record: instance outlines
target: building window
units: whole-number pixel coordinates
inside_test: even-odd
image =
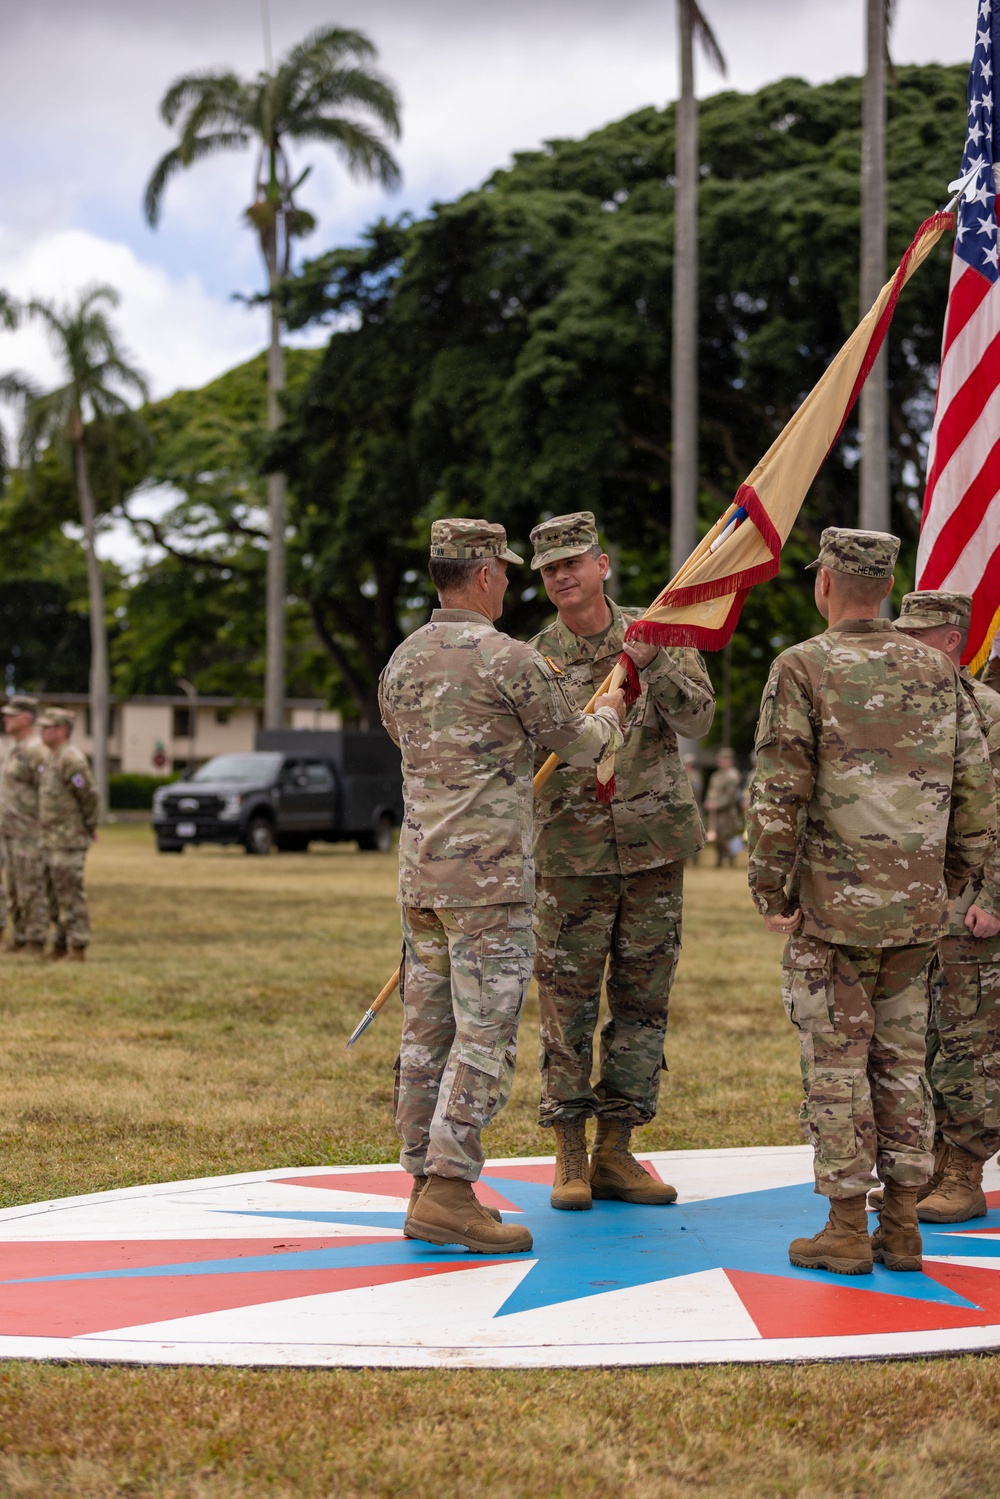
[[[190,707],[173,707],[173,727],[172,731],[174,739],[183,738],[190,738],[192,734],[192,711]]]

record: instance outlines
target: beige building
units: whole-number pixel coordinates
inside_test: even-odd
[[[253,750],[256,732],[262,725],[262,711],[256,704],[221,696],[188,697],[182,695],[139,697],[111,703],[109,729],[109,770],[163,776],[192,764],[199,765],[219,753]],[[338,729],[343,726],[340,712],[328,710],[320,699],[289,699],[286,704],[286,726],[290,728]],[[89,755],[92,749],[89,700],[86,694],[62,693],[39,693],[39,704],[68,708],[77,714],[71,740]]]

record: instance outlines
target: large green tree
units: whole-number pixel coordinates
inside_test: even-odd
[[[107,807],[107,737],[110,701],[110,688],[104,580],[96,551],[97,507],[91,480],[90,448],[94,428],[108,437],[111,422],[138,437],[142,430],[129,404],[129,395],[145,399],[148,393],[144,377],[127,361],[106,310],[119,304],[119,294],[110,286],[94,285],[81,292],[75,304],[60,306],[38,298],[28,302],[28,315],[41,321],[65,373],[65,383],[48,393],[35,395],[27,402],[22,435],[23,456],[34,466],[45,451],[66,459],[71,467],[78,502],[87,574],[91,652],[89,681],[93,762],[103,812]]]
[[[399,102],[393,86],[371,66],[378,52],[362,32],[326,26],[312,33],[277,65],[247,81],[228,71],[190,74],[175,81],[164,96],[160,112],[166,124],[179,127],[179,143],[158,162],[145,191],[145,213],[151,225],[157,224],[166,185],[178,171],[219,152],[255,146],[254,199],[245,215],[257,236],[267,276],[271,328],[268,362],[268,426],[276,430],[281,418],[280,396],[285,384],[280,286],[290,271],[292,241],[314,229],[315,218],[297,202],[296,194],[310,168],[294,176],[287,147],[315,141],[332,147],[354,176],[375,179],[387,187],[397,186],[400,171],[384,139],[399,137]],[[275,468],[269,476],[269,547],[267,568],[265,722],[274,728],[282,725],[285,690],[286,530],[285,474]]]
[[[376,671],[401,634],[426,608],[425,551],[430,520],[445,513],[492,515],[522,542],[539,515],[592,507],[618,554],[617,594],[642,604],[670,577],[671,453],[664,440],[672,405],[670,358],[676,116],[672,108],[643,110],[580,141],[554,141],[421,221],[376,224],[361,247],[319,257],[291,282],[289,317],[297,326],[324,317],[336,326],[324,356],[289,415],[279,460],[294,479],[293,515],[305,559],[299,585],[361,708],[371,712]],[[713,521],[857,323],[861,80],[849,78],[818,87],[787,78],[750,96],[722,92],[699,105],[700,528]],[[734,735],[746,747],[766,666],[777,649],[816,628],[810,589],[798,573],[826,523],[856,524],[858,433],[856,414],[810,493],[777,581],[751,593],[733,649]],[[964,68],[899,68],[887,107],[888,255],[896,260],[923,217],[939,205],[960,154],[966,121]],[[893,527],[905,538],[901,579],[911,567],[918,528],[924,446],[932,411],[950,257],[946,243],[907,288],[896,313],[888,364]],[[546,608],[525,575],[505,618],[515,632],[536,627]]]
[[[190,679],[201,693],[220,693],[260,699],[264,676],[259,610],[267,559],[266,478],[261,469],[266,440],[267,358],[261,356],[194,391],[181,391],[147,406],[143,414],[149,436],[149,450],[139,454],[123,510],[147,550],[147,558],[133,578],[123,605],[112,656],[115,687],[121,694],[174,692],[180,675]],[[332,689],[333,664],[315,640],[307,609],[296,597],[300,547],[293,534],[290,553],[292,594],[288,618],[289,689],[294,695],[327,695]],[[301,388],[320,355],[308,349],[288,352],[288,388],[292,397]]]

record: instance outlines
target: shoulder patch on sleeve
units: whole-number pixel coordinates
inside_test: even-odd
[[[83,788],[86,784],[84,776],[80,773],[76,773],[71,778],[71,783],[78,788]]]
[[[775,666],[772,666],[764,689],[755,736],[755,751],[759,751],[775,741],[777,737],[777,718],[778,674]]]

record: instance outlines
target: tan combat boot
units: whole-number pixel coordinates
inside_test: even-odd
[[[550,1199],[550,1204],[554,1209],[569,1210],[589,1210],[592,1206],[592,1192],[588,1177],[588,1162],[586,1136],[586,1122],[584,1118],[555,1120],[553,1127],[557,1144],[557,1152],[553,1190]]]
[[[60,961],[66,959],[67,955],[67,946],[55,943],[47,955],[51,961]]]
[[[890,1180],[885,1184],[883,1205],[879,1212],[879,1226],[871,1240],[872,1256],[888,1269],[896,1271],[920,1271],[922,1267],[922,1244],[917,1216],[918,1188],[904,1187]]]
[[[498,1223],[478,1201],[468,1180],[430,1175],[407,1222],[408,1237],[439,1245],[457,1243],[476,1253],[491,1254],[521,1253],[530,1250],[533,1242],[530,1232],[522,1226]]]
[[[70,946],[67,951],[67,956],[70,961],[75,962],[84,962],[86,957],[86,948]]]
[[[655,1180],[629,1152],[629,1144],[632,1127],[626,1120],[603,1120],[598,1118],[596,1135],[589,1176],[592,1197],[596,1199],[616,1199],[635,1204],[652,1205],[667,1205],[676,1201],[676,1188]]]
[[[943,1172],[933,1191],[922,1197],[918,1194],[917,1219],[933,1223],[957,1223],[985,1216],[989,1209],[981,1186],[985,1162],[959,1147],[947,1144]]]
[[[934,1167],[931,1179],[917,1190],[918,1194],[918,1203],[935,1191],[943,1176],[948,1150],[947,1142],[942,1141],[935,1146],[934,1157]],[[869,1211],[878,1211],[883,1207],[884,1193],[882,1188],[878,1188],[868,1193],[868,1205]]]
[[[428,1176],[421,1175],[413,1177],[413,1185],[407,1207],[403,1230],[404,1237],[413,1237],[408,1228],[409,1220],[416,1206],[418,1200],[428,1180]],[[480,1204],[483,1210],[498,1223],[502,1223],[501,1215],[497,1209]]]
[[[45,955],[45,945],[41,942],[27,942],[17,946],[12,951],[15,956],[38,960],[43,959]]]
[[[787,1253],[792,1264],[804,1269],[824,1269],[841,1275],[871,1274],[873,1268],[872,1247],[869,1240],[865,1194],[843,1199],[830,1199],[828,1222],[816,1236],[792,1240]]]

